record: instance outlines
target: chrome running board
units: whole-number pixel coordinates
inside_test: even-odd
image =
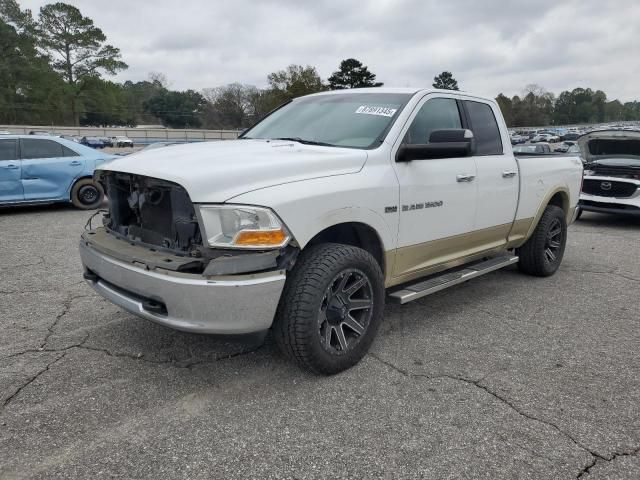
[[[519,257],[511,255],[505,255],[465,266],[463,269],[452,272],[445,272],[413,284],[407,285],[398,290],[389,293],[388,297],[391,303],[404,304],[459,284],[518,262]]]

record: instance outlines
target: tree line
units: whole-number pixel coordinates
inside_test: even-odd
[[[501,93],[496,98],[508,126],[517,127],[598,123],[607,123],[621,121],[635,121],[640,120],[640,102],[636,101],[623,103],[618,100],[608,100],[605,92],[588,88],[576,88],[570,91],[563,91],[556,97],[553,93],[545,91],[542,87],[533,84],[526,87],[521,95],[516,95],[510,98]]]
[[[173,128],[243,128],[254,123],[279,105],[296,97],[325,90],[383,86],[365,64],[356,59],[345,59],[325,81],[314,66],[290,65],[282,70],[267,74],[267,88],[237,83],[201,90],[172,91],[164,73],[151,72],[147,81],[112,82],[107,77],[127,69],[119,49],[108,43],[105,34],[76,7],[60,2],[43,6],[35,16],[29,9],[22,10],[16,0],[0,0],[0,124],[74,125],[88,126],[160,124]],[[509,126],[522,126],[640,120],[640,103],[608,101],[604,91],[581,88],[563,92],[557,97],[535,85],[529,85],[522,94],[510,98],[502,94],[496,98]],[[458,91],[458,83],[451,72],[445,71],[433,78],[433,87]]]

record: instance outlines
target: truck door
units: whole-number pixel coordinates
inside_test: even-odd
[[[18,141],[15,139],[0,139],[0,202],[6,202],[19,201],[24,199],[22,183],[21,182],[21,164],[18,154]]]
[[[21,139],[22,173],[22,183],[26,200],[35,200],[58,199],[63,198],[74,180],[83,172],[85,165],[85,160],[69,148],[53,140],[36,138],[32,139]]]
[[[476,142],[476,153],[474,159],[476,163],[477,175],[476,181],[478,190],[475,224],[477,230],[485,231],[484,235],[478,237],[483,242],[486,249],[497,247],[506,243],[508,235],[515,217],[518,202],[519,188],[518,165],[509,148],[505,154],[505,140],[508,136],[502,135],[496,119],[501,117],[491,104],[483,102],[464,100],[463,104],[469,125],[474,134]],[[503,123],[503,131],[507,132],[506,127]]]
[[[464,248],[465,236],[474,230],[476,195],[476,165],[473,157],[413,160],[409,162],[394,163],[400,186],[400,218],[394,276],[411,275],[452,259]],[[463,125],[460,107],[455,98],[427,96],[415,109],[413,115],[401,135],[401,144],[427,144],[431,131],[439,129],[460,129]]]

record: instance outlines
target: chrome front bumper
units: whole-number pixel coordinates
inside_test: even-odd
[[[184,331],[215,334],[243,334],[266,330],[271,326],[285,281],[284,271],[219,278],[207,278],[200,275],[148,270],[117,260],[103,254],[81,241],[80,254],[88,284],[102,296],[127,311],[138,316],[175,329]]]

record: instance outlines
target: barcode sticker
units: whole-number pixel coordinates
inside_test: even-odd
[[[363,105],[358,108],[354,113],[361,114],[376,115],[380,116],[391,117],[396,113],[397,109],[386,107],[373,106],[369,106]]]

